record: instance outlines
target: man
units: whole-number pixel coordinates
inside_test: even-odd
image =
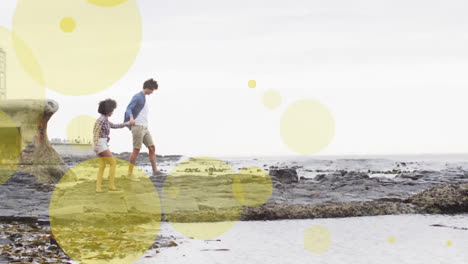
[[[132,133],[133,141],[133,151],[129,159],[130,163],[128,175],[132,181],[139,181],[139,179],[133,175],[133,168],[143,143],[148,148],[149,154],[149,159],[151,163],[153,172],[153,176],[159,175],[161,174],[156,167],[156,157],[155,148],[152,137],[148,129],[148,104],[146,101],[146,96],[151,94],[158,89],[158,83],[152,79],[146,80],[143,85],[143,90],[134,95],[125,112],[124,122],[129,121],[131,126],[130,128]]]

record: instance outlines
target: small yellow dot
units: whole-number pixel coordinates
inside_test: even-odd
[[[76,26],[76,23],[74,19],[70,17],[66,17],[62,19],[60,23],[60,26],[63,32],[68,33],[73,32]]]
[[[251,88],[256,88],[256,81],[255,80],[251,80],[248,82],[248,86]]]
[[[453,242],[452,244],[452,241],[448,240],[447,242],[446,240],[446,245],[448,246],[452,246]]]
[[[330,231],[326,228],[322,226],[317,225],[311,227],[304,232],[304,248],[316,254],[322,254],[330,248],[332,241],[331,235]]]
[[[274,90],[267,90],[263,95],[262,101],[265,107],[266,107],[269,109],[274,109],[278,108],[281,104],[282,99],[280,93]]]
[[[391,236],[387,238],[387,242],[390,244],[394,244],[395,242],[395,238],[392,236]]]

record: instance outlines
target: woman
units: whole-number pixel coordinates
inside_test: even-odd
[[[122,128],[131,124],[130,121],[125,123],[119,124],[115,124],[111,123],[108,119],[113,113],[113,112],[117,106],[117,102],[111,99],[107,99],[99,103],[98,111],[101,115],[96,121],[94,128],[94,150],[98,156],[99,165],[99,169],[98,174],[96,185],[96,193],[102,193],[101,185],[104,171],[106,166],[105,162],[108,162],[110,165],[109,180],[109,191],[117,191],[114,180],[115,176],[116,162],[112,155],[111,151],[109,149],[108,143],[110,139],[109,135],[111,128]]]

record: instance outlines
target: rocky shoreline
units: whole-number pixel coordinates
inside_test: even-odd
[[[231,174],[214,177],[194,177],[190,175],[171,178],[171,183],[180,186],[180,193],[201,193],[207,195],[185,199],[182,207],[169,203],[162,197],[167,176],[149,177],[157,189],[162,199],[163,214],[162,220],[188,222],[239,221],[327,218],[335,218],[365,216],[411,214],[455,214],[468,213],[468,172],[462,168],[445,170],[425,170],[399,171],[394,178],[380,177],[370,177],[368,172],[348,170],[333,170],[320,172],[313,178],[302,177],[301,171],[293,167],[279,167],[271,165],[268,169],[271,178],[272,194],[270,198],[265,204],[254,207],[241,206],[232,203],[232,190],[233,178]],[[56,263],[69,263],[66,257],[56,245],[50,231],[48,212],[50,199],[56,184],[39,183],[35,176],[22,172],[17,172],[4,184],[0,187],[0,227],[0,261],[27,262],[49,260]],[[267,187],[263,181],[254,175],[243,175],[241,183],[256,186],[251,192]],[[175,246],[174,238],[161,238],[156,240],[154,247]],[[72,188],[75,192],[81,188],[93,188],[93,180],[76,182]],[[70,168],[86,158],[65,157],[66,165]],[[161,162],[174,163],[179,160],[180,156],[158,157]],[[117,178],[117,184],[125,185],[126,180]],[[145,156],[136,165],[145,166]],[[124,159],[129,156],[125,153],[115,156]],[[135,213],[135,208],[127,208]]]
[[[240,220],[266,220],[341,217],[388,214],[429,213],[451,214],[468,212],[468,172],[462,171],[414,171],[410,173],[402,173],[393,179],[382,177],[370,177],[367,173],[352,171],[336,171],[325,174],[320,174],[312,179],[300,177],[294,168],[281,169],[273,167],[269,170],[273,187],[271,198],[263,205],[251,208],[244,207]],[[24,173],[16,173],[4,184],[0,188],[0,221],[23,221],[48,222],[48,208],[51,195],[55,185],[38,183],[34,176]],[[186,213],[179,209],[178,214],[192,214],[198,211],[215,212],[212,216],[221,213],[225,209],[229,210],[228,202],[224,202],[223,197],[228,197],[231,191],[232,177],[228,175],[211,178],[184,176],[176,178],[187,187],[187,192],[193,192],[203,187],[202,191],[210,194],[210,199],[219,200],[220,206],[211,205],[194,199],[195,209],[191,208]],[[165,181],[165,176],[149,177],[157,188],[160,195]],[[256,180],[254,176],[245,176],[243,181],[247,184]],[[180,157],[171,157],[168,159],[177,159]]]
[[[65,254],[56,241],[49,225],[43,225],[33,222],[0,222],[0,263],[72,263],[70,258]],[[149,250],[157,254],[160,249],[178,246],[177,238],[159,235]],[[83,234],[84,239],[87,236]],[[93,238],[89,238],[91,242]]]

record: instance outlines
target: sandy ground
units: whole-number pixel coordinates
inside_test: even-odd
[[[354,263],[371,264],[375,263],[438,264],[468,263],[468,252],[466,248],[468,241],[468,214],[452,216],[446,215],[409,215],[342,218],[329,219],[239,222],[233,228],[214,240],[209,241],[181,238],[181,246],[162,250],[160,254],[155,255],[151,258],[143,258],[134,263],[140,264],[163,263],[190,263],[197,264],[232,263],[269,263],[273,264],[294,263],[310,263],[343,264]],[[309,251],[304,246],[304,232],[309,228],[317,225],[325,227],[331,234],[331,243],[327,250],[320,254]],[[181,237],[181,235],[166,222],[161,232]],[[318,244],[325,243],[319,239]],[[151,251],[146,256],[152,256]]]

